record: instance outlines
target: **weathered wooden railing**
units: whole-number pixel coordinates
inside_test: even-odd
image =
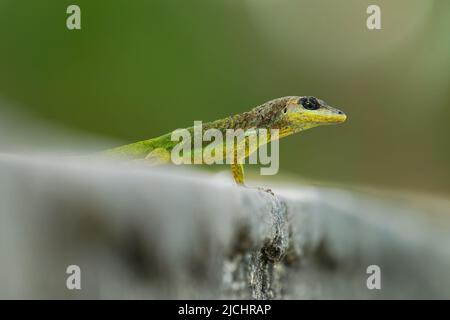
[[[421,209],[405,201],[375,197],[361,192],[339,189],[306,187],[274,188],[275,196],[265,192],[237,187],[219,177],[173,167],[161,169],[67,158],[14,156],[2,154],[0,158],[0,298],[307,298],[450,298],[450,217],[446,206]],[[366,271],[372,264],[379,268],[381,289],[368,289],[367,279],[378,274]],[[76,274],[66,270],[71,264],[80,267],[80,277],[69,281],[80,281],[81,290],[67,288],[68,278]]]

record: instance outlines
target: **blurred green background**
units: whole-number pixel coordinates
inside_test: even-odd
[[[450,190],[450,81],[450,0],[398,0],[394,1],[336,0],[286,1],[282,0],[150,1],[101,0],[49,1],[0,0],[0,99],[20,104],[33,114],[58,124],[90,133],[108,136],[126,143],[159,135],[180,127],[191,126],[194,120],[208,121],[244,111],[273,98],[288,95],[314,95],[345,111],[350,119],[344,125],[319,128],[286,138],[280,144],[281,174],[296,174],[309,178],[336,182],[448,194]],[[74,3],[81,7],[82,30],[71,31],[66,28],[66,7]],[[381,8],[382,30],[369,31],[366,26],[368,4],[378,4]]]

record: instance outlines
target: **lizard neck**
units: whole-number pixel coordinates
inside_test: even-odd
[[[231,116],[205,124],[204,125],[205,130],[211,128],[215,128],[220,130],[233,129],[241,129],[246,130],[254,128],[259,129],[263,128],[268,129],[279,128],[282,126],[288,124],[281,123],[277,123],[281,110],[285,107],[286,103],[291,97],[284,97],[282,98],[274,99],[256,107],[249,111]]]

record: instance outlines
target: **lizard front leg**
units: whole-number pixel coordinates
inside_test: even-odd
[[[235,181],[238,185],[244,185],[244,171],[243,164],[236,163],[232,163],[234,164],[231,164],[231,169],[233,177]]]
[[[248,187],[244,183],[244,169],[243,164],[239,164],[235,163],[231,165],[231,169],[233,177],[238,186]],[[274,196],[274,194],[271,189],[268,189],[260,187],[255,187],[257,188],[250,187],[250,188],[255,189],[269,193]]]

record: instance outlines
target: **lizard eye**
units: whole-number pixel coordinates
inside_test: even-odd
[[[287,112],[287,107],[283,108],[282,112],[285,113]]]
[[[298,100],[298,103],[302,105],[305,109],[310,110],[316,110],[320,108],[320,105],[318,101],[315,97],[303,97]]]

